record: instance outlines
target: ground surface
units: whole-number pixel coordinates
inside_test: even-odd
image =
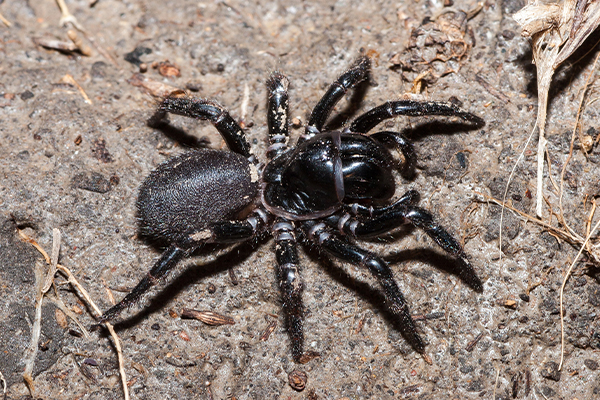
[[[210,124],[171,117],[172,130],[165,132],[146,125],[156,102],[132,77],[147,62],[146,79],[190,90],[226,105],[236,119],[242,120],[258,154],[265,152],[265,79],[272,70],[283,70],[291,80],[291,114],[299,119],[294,136],[329,83],[363,50],[374,59],[372,77],[354,111],[344,99],[337,110],[361,112],[412,90],[412,81],[423,68],[419,56],[431,60],[439,52],[420,98],[434,100],[458,99],[464,108],[486,119],[485,128],[469,131],[446,120],[399,118],[386,124],[384,129],[403,131],[414,140],[420,158],[417,176],[409,182],[398,178],[400,194],[409,187],[420,190],[424,206],[461,240],[485,286],[482,294],[476,293],[446,268],[453,262],[420,231],[405,231],[361,245],[386,255],[415,315],[429,316],[417,323],[433,364],[411,349],[387,315],[377,285],[364,270],[302,253],[305,287],[307,349],[321,354],[303,366],[293,362],[282,320],[271,240],[241,247],[223,255],[203,255],[178,269],[118,326],[132,399],[260,399],[473,398],[590,399],[599,396],[600,284],[595,266],[580,261],[566,287],[566,359],[560,374],[556,370],[560,355],[559,290],[563,275],[577,250],[534,225],[505,212],[502,259],[498,249],[499,207],[481,201],[481,193],[501,198],[510,172],[534,123],[536,110],[535,75],[528,44],[510,15],[524,5],[521,1],[489,2],[467,23],[463,14],[447,13],[435,21],[460,40],[455,49],[438,47],[429,17],[442,14],[441,2],[422,0],[411,2],[324,1],[317,4],[293,1],[267,2],[178,1],[162,2],[100,0],[90,9],[87,0],[66,2],[71,12],[114,62],[93,47],[91,57],[45,49],[33,43],[36,38],[68,40],[54,1],[14,1],[0,4],[0,12],[13,26],[0,26],[0,336],[0,370],[8,384],[8,399],[26,398],[28,393],[21,376],[30,335],[35,299],[35,267],[45,267],[37,250],[18,239],[17,226],[50,251],[53,227],[62,231],[61,263],[70,269],[103,310],[110,306],[108,287],[118,300],[145,273],[160,251],[138,238],[135,211],[136,190],[146,175],[161,162],[195,144],[219,148],[225,146]],[[47,399],[123,399],[115,352],[108,337],[93,331],[90,340],[47,299],[43,308],[40,347],[34,372],[37,397]],[[554,180],[560,183],[560,170],[567,157],[580,91],[592,65],[593,52],[559,75],[551,99],[548,133]],[[592,197],[600,194],[597,148],[586,158],[577,148],[567,170],[563,200],[566,217],[574,230],[583,235]],[[534,151],[526,152],[507,197],[513,206],[532,215],[535,177]],[[61,298],[86,328],[94,320],[61,276],[51,296]],[[179,317],[183,306],[233,316],[235,325],[212,326]],[[598,106],[583,110],[582,132],[597,136]],[[297,392],[288,384],[288,375],[295,369],[308,375],[305,391]],[[556,191],[546,176],[549,203],[558,210]],[[450,10],[471,10],[477,4],[457,0]],[[78,88],[63,78],[70,74],[93,103],[89,105]],[[168,61],[176,68],[153,69],[151,63]],[[276,327],[266,341],[260,338],[275,321]],[[410,33],[425,23],[412,40],[417,45],[409,48]],[[416,65],[417,71],[402,70],[401,62]],[[449,69],[455,71],[437,79],[434,75]],[[244,88],[250,96],[244,114]]]

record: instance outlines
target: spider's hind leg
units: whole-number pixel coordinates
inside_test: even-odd
[[[171,244],[163,253],[150,270],[131,291],[118,303],[102,314],[98,319],[99,323],[110,321],[118,317],[121,312],[137,303],[143,295],[159,282],[163,278],[184,258],[198,249],[205,243],[232,243],[241,242],[257,236],[267,222],[267,215],[262,209],[257,209],[244,220],[217,222],[202,230],[188,235],[188,240],[184,243]]]
[[[118,303],[102,314],[98,319],[99,323],[110,321],[117,317],[122,311],[137,303],[142,296],[151,288],[156,285],[159,279],[163,277],[185,257],[186,251],[172,244],[168,249],[164,251],[160,258],[153,266],[140,282]]]

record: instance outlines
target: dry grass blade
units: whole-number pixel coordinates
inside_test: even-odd
[[[41,253],[47,263],[55,267],[50,269],[53,277],[57,270],[65,275],[72,286],[77,289],[87,303],[95,312],[96,316],[100,316],[102,312],[92,300],[85,288],[80,284],[70,270],[62,265],[58,264],[58,255],[60,247],[60,233],[57,229],[53,229],[53,236],[54,239],[52,256],[50,257],[40,245],[33,239],[24,234],[21,230],[17,230],[20,237],[33,246]],[[32,338],[31,345],[27,352],[29,356],[23,376],[33,396],[34,391],[33,380],[31,374],[38,346],[39,336],[41,329],[41,307],[43,298],[45,293],[42,289],[46,287],[49,289],[52,285],[53,281],[50,277],[50,272],[47,276],[42,287],[41,280],[41,272],[36,267],[36,282],[39,288],[38,297],[36,300],[36,317],[32,331]],[[120,375],[121,377],[125,400],[130,399],[124,367],[123,356],[120,341],[112,325],[106,322],[105,324],[113,339],[117,353]],[[37,331],[37,337],[34,335]]]
[[[560,65],[572,54],[576,51],[592,32],[594,32],[600,25],[600,2],[592,0],[577,0],[573,9],[571,30],[569,34],[569,38],[564,44],[553,67],[556,68]]]
[[[533,61],[536,65],[538,90],[538,112],[535,125],[539,130],[539,136],[537,156],[538,165],[537,171],[536,214],[541,217],[543,204],[543,180],[544,158],[546,149],[545,126],[547,115],[548,92],[555,71],[585,40],[600,24],[600,2],[592,0],[567,0],[561,4],[543,4],[530,0],[529,4],[512,16],[521,26],[523,36],[530,36],[532,40]]]

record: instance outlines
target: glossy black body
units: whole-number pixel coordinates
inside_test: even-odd
[[[328,216],[341,209],[344,203],[364,202],[382,204],[390,199],[395,191],[395,184],[392,172],[394,161],[388,149],[369,136],[333,131],[316,135],[270,161],[263,171],[264,192],[263,205],[273,214],[293,220],[306,220]]]
[[[305,363],[303,322],[304,318],[302,270],[297,248],[300,240],[330,256],[368,270],[381,287],[388,311],[399,321],[401,332],[416,350],[422,353],[425,347],[410,314],[408,306],[394,278],[392,269],[380,256],[360,247],[356,239],[384,234],[408,223],[422,230],[453,258],[458,275],[476,291],[481,291],[483,286],[458,241],[438,223],[430,212],[417,206],[419,194],[413,189],[396,199],[395,169],[409,177],[415,172],[416,156],[412,144],[403,134],[390,131],[368,132],[382,121],[400,115],[436,115],[457,117],[476,128],[484,124],[480,118],[447,103],[404,101],[389,101],[361,115],[345,131],[326,131],[324,126],[335,105],[350,88],[368,77],[370,60],[362,56],[332,83],[311,114],[304,132],[294,146],[290,145],[288,123],[288,79],[280,73],[273,73],[268,81],[267,116],[269,144],[265,166],[258,164],[242,129],[222,106],[213,101],[179,96],[165,98],[151,121],[155,123],[171,113],[210,121],[223,137],[230,151],[200,150],[177,156],[160,165],[142,184],[138,201],[138,212],[143,233],[168,245],[161,256],[133,290],[99,318],[100,323],[112,320],[137,301],[184,258],[207,243],[225,243],[245,241],[266,233],[273,236],[277,275],[281,292],[282,307],[294,359]]]

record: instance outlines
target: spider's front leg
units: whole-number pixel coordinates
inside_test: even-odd
[[[300,138],[299,143],[310,138],[321,131],[328,117],[335,106],[347,91],[366,78],[369,72],[370,66],[370,59],[367,57],[359,57],[355,63],[334,82],[330,86],[328,90],[323,96],[314,108],[309,119],[304,135]]]
[[[215,102],[210,100],[187,97],[167,97],[162,101],[153,117],[150,120],[150,125],[155,124],[165,117],[167,112],[202,120],[208,120],[212,123],[222,136],[230,150],[246,157],[251,157],[251,148],[242,129],[239,125],[230,115],[227,110]]]
[[[414,175],[417,162],[416,155],[413,144],[403,135],[401,133],[388,131],[380,131],[369,136],[387,146],[394,146],[402,153],[404,160],[402,167],[402,173],[405,177],[409,178]]]
[[[269,140],[269,146],[267,150],[267,156],[271,159],[286,151],[287,149],[289,137],[288,120],[289,99],[288,94],[289,80],[280,73],[276,72],[271,75],[267,82],[268,95],[267,108],[268,115],[267,116]]]
[[[163,278],[184,258],[198,249],[205,243],[235,243],[254,238],[263,228],[267,221],[267,215],[262,209],[257,209],[244,220],[236,221],[226,221],[214,223],[210,226],[198,232],[190,232],[187,242],[170,245],[163,253],[146,275],[121,301],[102,314],[98,319],[99,323],[110,321],[118,317],[121,312],[137,303],[143,295],[159,282]]]
[[[458,276],[478,292],[483,292],[483,285],[472,266],[458,241],[444,228],[434,220],[433,215],[426,210],[415,206],[418,193],[414,191],[410,191],[398,201],[381,212],[370,213],[366,210],[357,209],[362,214],[354,218],[345,218],[340,224],[339,229],[348,234],[358,237],[372,237],[392,231],[401,225],[407,223],[421,229],[429,236],[445,251],[455,257],[459,262]],[[410,198],[414,201],[406,201]]]
[[[303,228],[308,239],[312,241],[316,246],[334,257],[366,269],[375,277],[382,288],[388,310],[398,319],[401,332],[406,339],[419,353],[423,353],[425,346],[410,315],[409,308],[398,286],[393,277],[392,271],[385,261],[376,255],[348,242],[327,230],[326,225],[312,221],[303,222]]]
[[[383,121],[400,115],[411,116],[427,116],[431,115],[440,116],[454,116],[459,117],[477,127],[483,126],[485,123],[483,119],[473,114],[462,111],[457,107],[449,103],[437,102],[418,102],[410,100],[400,100],[398,101],[389,101],[368,111],[355,119],[350,128],[351,132],[362,133],[366,133]]]

